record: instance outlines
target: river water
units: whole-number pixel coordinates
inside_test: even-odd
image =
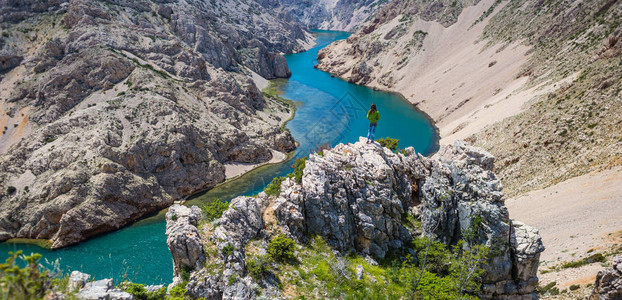
[[[285,56],[292,73],[291,79],[278,81],[283,97],[295,101],[297,108],[296,116],[286,126],[300,145],[290,160],[283,163],[261,167],[244,175],[240,179],[227,182],[203,194],[189,200],[187,204],[198,204],[216,198],[229,200],[240,195],[252,195],[258,193],[276,176],[282,176],[290,172],[293,160],[307,155],[322,145],[358,141],[360,136],[366,136],[368,123],[365,116],[370,104],[375,102],[381,115],[375,138],[388,137],[400,139],[399,147],[413,146],[417,152],[426,155],[437,151],[438,137],[435,128],[425,115],[397,95],[351,84],[314,68],[318,51],[333,41],[347,38],[350,33],[330,31],[315,31],[317,45],[306,52]],[[166,244],[164,217],[162,213],[142,220],[126,228],[94,238],[80,244],[55,251],[50,251],[32,244],[8,243],[0,244],[0,258],[6,258],[8,251],[22,250],[26,253],[39,252],[49,263],[58,260],[63,271],[79,270],[99,278],[113,278],[117,283],[124,279],[139,283],[150,284],[170,283],[172,279],[172,259]]]

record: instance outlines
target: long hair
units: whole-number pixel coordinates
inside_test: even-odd
[[[376,105],[374,102],[372,105],[371,103],[371,107],[369,111],[368,110],[368,114],[372,114],[371,113],[376,111],[377,110]]]

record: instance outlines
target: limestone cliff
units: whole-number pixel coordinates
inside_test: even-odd
[[[270,160],[274,151],[288,152],[295,148],[293,137],[279,128],[292,112],[290,105],[264,96],[249,78],[253,72],[267,78],[286,77],[291,74],[281,54],[305,50],[311,36],[286,13],[276,14],[253,1],[223,1],[211,2],[178,0],[156,1],[109,0],[105,1],[0,1],[0,126],[0,241],[15,237],[49,239],[54,249],[78,242],[90,236],[116,229],[146,214],[170,205],[174,200],[213,186],[225,179],[224,164],[230,162],[256,163]]]
[[[491,251],[484,265],[483,285],[478,297],[489,299],[534,299],[539,255],[544,249],[537,230],[519,222],[511,220],[505,207],[501,183],[491,170],[495,159],[489,153],[461,142],[442,147],[438,154],[428,158],[417,155],[412,147],[400,153],[394,153],[376,143],[369,144],[363,139],[355,144],[340,144],[332,149],[310,155],[299,179],[295,177],[284,179],[278,196],[269,196],[263,192],[255,197],[238,197],[232,200],[230,207],[216,222],[199,226],[205,245],[195,245],[195,228],[167,232],[176,270],[190,270],[190,274],[182,280],[182,272],[175,271],[175,283],[188,280],[186,287],[192,296],[210,299],[252,299],[261,295],[270,298],[290,298],[294,296],[328,297],[316,289],[309,295],[278,287],[285,283],[276,275],[257,278],[253,273],[257,266],[256,261],[250,262],[249,256],[264,253],[269,240],[279,234],[285,234],[301,245],[315,244],[316,236],[326,241],[329,248],[320,257],[336,259],[333,268],[345,280],[362,279],[365,272],[374,272],[357,265],[356,276],[345,265],[346,256],[359,255],[373,263],[398,250],[412,251],[411,241],[420,234],[431,237],[448,245],[457,245],[459,240],[466,241],[463,247],[469,248],[479,244],[487,246]],[[188,220],[195,220],[194,209],[174,205],[167,215],[167,228],[187,228]],[[317,267],[321,261],[281,275],[289,282],[310,282],[311,278],[301,272],[322,276],[320,271],[304,270]],[[419,219],[421,223],[417,229],[406,224],[413,219]],[[194,253],[204,248],[205,262]],[[304,248],[297,250],[299,260],[304,261]],[[189,242],[179,243],[178,236],[189,236]],[[285,266],[275,267],[284,272]],[[372,277],[374,281],[386,279]]]

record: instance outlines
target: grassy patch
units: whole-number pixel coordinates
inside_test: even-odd
[[[424,299],[426,295],[434,295],[442,299],[477,299],[476,294],[480,286],[477,279],[484,272],[478,267],[488,253],[478,248],[473,251],[463,251],[456,248],[451,252],[444,244],[427,240],[421,240],[414,246],[420,254],[425,253],[427,248],[428,255],[425,265],[421,264],[423,256],[416,260],[404,251],[398,251],[393,255],[389,255],[377,264],[353,253],[339,260],[332,252],[332,247],[318,236],[311,238],[310,242],[301,249],[298,255],[299,263],[294,265],[284,264],[278,265],[279,276],[282,280],[283,290],[288,292],[288,297],[302,299],[310,295],[317,295],[313,298],[356,299]],[[362,276],[357,278],[357,269],[363,269]],[[464,276],[470,272],[472,266],[474,271],[470,276]]]
[[[607,261],[604,255],[600,253],[596,253],[577,261],[568,262],[561,265],[562,270],[563,269],[570,268],[575,268],[583,266],[589,264],[597,262],[603,262]]]

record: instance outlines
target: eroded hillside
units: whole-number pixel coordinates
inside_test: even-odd
[[[225,179],[225,164],[229,162],[259,163],[270,160],[274,151],[288,152],[296,146],[290,134],[281,130],[281,123],[293,113],[291,105],[264,96],[248,77],[254,72],[266,78],[286,77],[291,75],[281,54],[304,50],[311,37],[290,15],[269,10],[252,1],[135,1],[106,1],[1,1],[0,78],[0,123],[3,129],[0,138],[0,240],[16,237],[50,239],[55,249],[78,242],[89,236],[118,228],[150,212],[168,206],[176,199],[215,185]]]

